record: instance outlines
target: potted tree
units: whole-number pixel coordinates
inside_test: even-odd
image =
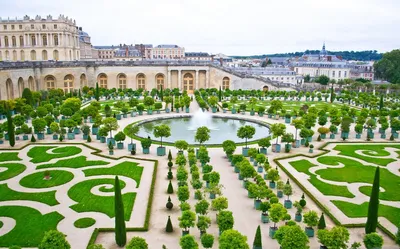
[[[47,124],[45,120],[42,118],[37,118],[32,120],[32,124],[34,128],[34,131],[37,132],[37,136],[39,140],[43,140],[44,138],[44,133],[43,133]]]
[[[188,113],[190,112],[190,108],[189,110],[191,102],[191,98],[188,96],[184,96],[183,99],[183,103],[185,107],[185,112]]]
[[[350,235],[348,231],[345,227],[341,226],[335,226],[330,230],[322,229],[317,231],[317,237],[319,241],[323,246],[319,247],[322,249],[335,248],[347,248],[347,244],[349,240]]]
[[[326,138],[326,134],[329,133],[329,129],[325,127],[320,127],[319,126],[318,131],[320,134],[321,139],[325,139]]]
[[[137,107],[137,110],[139,115],[143,115],[143,110],[144,112],[145,106],[143,104],[139,104]]]
[[[259,140],[258,139],[258,144],[261,148],[259,149],[260,153],[264,154],[265,156],[267,153],[267,148],[271,146],[270,140],[269,136],[268,138],[263,138]]]
[[[111,141],[108,143],[109,155],[113,155],[114,153],[113,149],[114,151],[114,148],[112,142]]]
[[[299,203],[301,202],[295,201],[296,202],[292,205],[296,208],[295,219],[295,221],[300,222],[302,221],[302,216],[303,206]]]
[[[87,140],[88,136],[90,132],[90,127],[87,125],[82,125],[81,128],[81,130],[83,134],[83,139],[86,140]]]
[[[172,104],[172,97],[170,96],[166,96],[162,99],[165,101],[165,109],[166,113],[170,113],[171,108],[170,110],[169,105],[171,102]]]
[[[269,234],[270,238],[274,238],[274,236],[278,228],[275,224],[282,220],[283,220],[287,213],[287,209],[281,204],[279,203],[275,203],[273,204],[272,204],[269,210],[269,215],[272,222],[274,222],[274,226],[273,226],[269,228]]]
[[[306,213],[305,213],[303,217],[304,219],[304,223],[308,225],[307,226],[305,229],[305,231],[308,237],[314,237],[315,232],[314,231],[313,227],[315,227],[318,223],[318,216],[316,212],[314,211],[310,211]]]
[[[284,186],[283,189],[283,194],[287,196],[287,200],[284,201],[284,204],[285,208],[289,209],[292,208],[292,202],[289,198],[291,197],[289,196],[293,194],[293,192],[292,187],[289,182],[289,179]]]
[[[126,135],[121,131],[119,132],[115,135],[115,139],[118,143],[117,144],[117,148],[119,149],[123,149],[124,147],[124,143],[122,142],[126,139]]]
[[[177,152],[183,154],[184,151],[188,149],[189,144],[184,140],[178,140],[176,141],[175,142],[175,146],[179,151]]]
[[[152,140],[148,138],[145,138],[141,140],[141,147],[142,145],[143,154],[149,154],[150,152],[150,147],[152,143]]]
[[[220,235],[225,231],[233,228],[234,223],[234,219],[231,211],[227,211],[225,210],[219,212],[217,222],[219,229],[219,233]]]
[[[259,106],[258,109],[258,115],[261,117],[263,117],[265,111],[265,107],[263,106]]]
[[[248,157],[249,155],[250,162],[254,162],[254,160],[258,152],[256,148],[249,148],[248,153]]]
[[[92,126],[92,133],[93,135],[97,135],[97,134],[99,130],[100,125],[101,127],[102,121],[102,117],[99,115],[98,115],[94,118],[94,122]]]
[[[242,155],[247,157],[248,155],[248,151],[249,149],[247,145],[247,140],[253,138],[253,137],[255,133],[255,129],[253,126],[247,125],[239,128],[237,132],[237,136],[242,139],[245,139],[245,148],[242,148]]]
[[[100,138],[100,142],[102,143],[106,143],[106,136],[108,135],[108,131],[106,127],[101,127],[97,134]]]
[[[200,147],[202,147],[202,144],[210,139],[210,132],[209,128],[205,126],[200,126],[202,127],[198,127],[195,134],[195,141],[200,143]],[[199,149],[196,149],[196,156],[198,155]]]
[[[162,138],[165,137],[169,137],[171,134],[170,128],[168,125],[162,124],[163,125],[155,126],[153,132],[153,133],[156,138],[159,138],[160,136],[160,145],[161,146],[157,147],[157,155],[160,156],[165,156],[166,154],[166,148],[162,146]]]
[[[276,185],[277,191],[277,196],[278,198],[282,198],[283,196],[283,189],[285,185],[283,181],[282,180],[278,180],[276,184],[277,186]]]
[[[176,112],[179,113],[180,111],[181,106],[178,100],[176,103],[175,101],[174,107]]]
[[[311,144],[309,147],[309,153],[313,153],[314,145]]]
[[[270,202],[266,201],[260,203],[259,210],[261,210],[261,219],[262,223],[269,223],[269,221],[268,210],[269,210],[271,206]]]
[[[135,125],[129,125],[125,130],[127,137],[128,135],[131,139],[131,141],[128,145],[128,151],[136,151],[136,145],[137,144],[133,143],[133,138],[139,131],[139,126]]]
[[[154,105],[155,111],[156,109],[157,114],[160,114],[160,111],[162,107],[162,103],[160,102],[156,102]]]
[[[257,184],[251,184],[248,189],[251,194],[252,197],[254,197],[254,208],[258,210],[260,209],[261,200],[267,197],[268,193],[268,190],[266,186],[262,186]]]
[[[278,142],[279,137],[283,135],[285,133],[286,127],[284,124],[276,123],[272,125],[271,126],[271,130],[273,134],[273,138],[276,138],[276,142],[273,146],[272,144],[272,151],[278,153],[281,151],[281,146]]]
[[[274,169],[271,169],[268,171],[267,178],[270,182],[269,185],[269,187],[273,189],[273,187],[274,189],[276,184],[275,181],[279,180],[279,175],[278,170]]]
[[[356,133],[356,138],[359,139],[361,138],[362,133],[363,129],[363,125],[361,124],[356,124],[354,128],[354,129]]]
[[[50,128],[53,133],[53,140],[58,140],[59,138],[58,139],[58,135],[60,132],[60,128],[58,123],[54,122],[53,121],[50,125]]]
[[[232,160],[232,156],[234,152],[236,149],[236,143],[231,140],[225,140],[222,144],[223,149],[226,154],[227,157],[230,162]]]
[[[189,234],[189,229],[195,225],[196,215],[194,212],[187,210],[188,211],[183,211],[181,217],[178,218],[179,222],[179,227],[182,228],[182,236]]]
[[[375,232],[368,234],[365,235],[363,240],[364,244],[367,249],[378,249],[382,248],[383,244],[383,241],[382,236],[381,236]]]
[[[210,227],[211,223],[211,219],[207,216],[203,215],[199,215],[198,218],[196,225],[200,232],[200,235],[201,237],[206,234],[206,230]]]
[[[147,113],[148,115],[152,115],[153,110],[152,109],[152,108],[154,104],[154,99],[150,96],[146,96],[148,97],[145,97],[143,102],[144,104],[147,108]]]
[[[211,106],[213,114],[214,113],[216,113],[217,109],[218,97],[214,96],[211,96],[208,98],[208,102]]]
[[[222,103],[223,113],[226,113],[227,109],[229,106],[227,102],[223,102],[225,103]]]
[[[281,141],[285,143],[286,143],[285,146],[285,152],[288,153],[290,152],[291,148],[293,142],[295,141],[292,133],[286,133],[284,134],[283,135]]]
[[[262,173],[263,171],[263,164],[264,164],[266,160],[266,156],[263,154],[257,154],[256,159],[256,160],[258,164],[257,171],[258,173]]]
[[[112,131],[115,130],[117,130],[119,127],[118,122],[116,118],[108,117],[110,118],[105,118],[103,121],[103,127],[105,127],[109,133],[111,137],[107,138],[107,144],[111,141],[112,144],[115,145],[115,140],[112,135]]]
[[[21,126],[21,130],[24,135],[23,136],[23,140],[25,141],[29,139],[28,133],[29,134],[33,133],[32,132],[32,128],[27,125],[28,124],[24,124]],[[0,132],[2,133],[1,130]]]

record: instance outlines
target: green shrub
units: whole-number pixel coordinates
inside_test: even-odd
[[[126,247],[126,249],[148,249],[148,243],[147,245],[146,240],[140,237],[133,237],[130,241]]]
[[[65,238],[65,235],[62,233],[58,231],[54,230],[51,230],[47,232],[46,231],[43,238],[41,242],[38,247],[38,249],[51,249],[55,248],[60,249],[70,249],[71,247],[70,245]]]

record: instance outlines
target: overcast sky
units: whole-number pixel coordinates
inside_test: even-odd
[[[201,51],[212,53],[223,53],[229,55],[247,55],[271,53],[303,51],[307,49],[320,49],[324,40],[328,50],[377,50],[382,53],[400,47],[400,0],[250,0],[86,0],[0,0],[0,17],[21,18],[26,14],[33,17],[38,14],[44,17],[49,13],[55,17],[61,14],[71,17],[91,36],[93,45],[105,45],[147,43],[155,45],[162,44],[175,44],[185,47],[187,52]]]

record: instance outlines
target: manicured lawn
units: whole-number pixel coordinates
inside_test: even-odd
[[[84,156],[79,156],[72,158],[68,159],[60,160],[53,164],[44,164],[37,166],[38,169],[47,168],[59,167],[74,168],[79,168],[88,166],[105,165],[109,164],[108,162],[102,161],[88,161],[86,157]]]
[[[60,170],[52,170],[48,172],[50,172],[50,177],[52,178],[48,179],[49,180],[44,179],[44,172],[37,172],[26,176],[19,181],[20,185],[24,187],[31,188],[47,188],[62,185],[69,182],[70,181],[74,178],[74,176],[71,172]]]
[[[96,222],[96,220],[92,218],[83,218],[79,219],[74,222],[74,226],[77,228],[87,228],[95,224]]]
[[[16,152],[4,152],[0,153],[0,162],[11,161],[20,161],[23,160],[19,158],[18,155],[20,153]]]
[[[390,144],[385,145],[377,144],[372,144],[370,145],[364,145],[360,146],[354,145],[339,145],[335,146],[334,150],[340,151],[339,155],[343,155],[351,157],[360,159],[366,162],[376,164],[382,166],[386,166],[390,163],[397,160],[393,158],[379,158],[382,157],[386,157],[390,155],[390,153],[384,149],[388,147],[400,149],[400,145]],[[362,151],[363,155],[355,152],[357,151]],[[396,151],[400,155],[400,151]]]
[[[70,188],[68,192],[69,197],[78,203],[69,207],[79,213],[84,212],[98,212],[103,213],[107,215],[111,218],[115,217],[114,206],[114,179],[95,179],[81,182],[77,184]],[[136,195],[136,193],[127,193],[122,195],[124,205],[125,213],[125,220],[129,220],[131,216],[132,211]],[[102,192],[109,193],[113,194],[109,196],[101,196],[95,195],[90,191],[97,186],[102,186],[98,189]],[[121,190],[127,185],[120,179]]]
[[[360,205],[342,201],[335,200],[333,201],[332,201],[345,215],[351,218],[354,218],[367,217],[368,209],[368,202],[366,202]],[[398,208],[393,207],[380,204],[378,212],[380,217],[384,217],[390,221],[392,223],[396,225],[400,224],[400,209]]]
[[[0,206],[0,215],[3,217],[9,217],[16,220],[16,226],[8,233],[0,237],[0,247],[9,247],[13,245],[17,245],[23,247],[37,247],[41,241],[44,235],[44,232],[57,229],[57,225],[64,217],[58,213],[54,212],[43,215],[35,209],[29,207],[17,206]]]
[[[26,167],[25,165],[18,163],[3,163],[5,164],[0,164],[0,168],[8,168],[4,171],[0,171],[0,181],[6,180],[14,177],[20,174],[25,171]]]
[[[74,146],[65,146],[61,147],[53,146],[36,146],[29,150],[30,151],[26,154],[31,158],[31,162],[36,163],[47,162],[51,160],[56,158],[60,158],[72,156],[78,154],[82,152],[82,149],[78,147]],[[47,152],[52,149],[56,148],[50,152]]]
[[[24,200],[40,202],[48,205],[53,206],[59,204],[55,197],[55,195],[56,191],[40,192],[31,193],[19,192],[13,190],[8,187],[7,184],[0,184],[0,201],[19,200]],[[1,212],[0,215],[1,217]]]
[[[375,173],[375,167],[371,166],[366,166],[356,161],[346,158],[340,157],[326,156],[317,158],[318,162],[328,165],[339,165],[339,163],[346,165],[342,168],[331,168],[318,170],[315,172],[324,179],[333,181],[353,183],[355,182],[366,183],[372,184]],[[400,177],[393,174],[389,171],[384,168],[380,168],[380,175],[381,179],[380,183],[380,187],[386,191],[380,193],[380,199],[385,200],[396,201],[400,201],[400,196],[398,190],[400,187]],[[360,188],[361,192],[367,195],[370,191],[370,188],[363,187]]]
[[[119,164],[112,167],[106,168],[100,168],[90,169],[84,170],[85,176],[109,175],[120,175],[128,177],[136,181],[137,183],[137,187],[139,187],[141,179],[143,168],[136,163],[130,162],[124,162]]]

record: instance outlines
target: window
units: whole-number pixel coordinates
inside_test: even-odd
[[[14,30],[15,30],[15,25],[11,25],[11,29]]]
[[[20,47],[23,47],[24,45],[24,37],[22,36],[19,37]]]
[[[24,61],[25,59],[24,51],[22,50],[20,51],[21,61]]]
[[[73,88],[73,76],[71,75],[67,75],[66,77],[65,75],[64,82],[64,92],[67,93],[72,93],[74,89]]]
[[[335,77],[335,71],[332,71],[332,77]]]
[[[42,36],[43,46],[47,46],[47,35],[46,34]]]
[[[107,75],[103,74],[100,74],[99,76],[99,80],[98,80],[100,84],[99,85],[100,88],[106,88],[107,90]]]
[[[36,60],[36,52],[37,51],[33,50],[30,52],[31,56],[31,60],[34,61]]]
[[[156,81],[156,86],[158,90],[161,90],[162,87],[164,89],[165,88],[164,83],[164,76],[160,74],[158,76],[157,74]]]
[[[144,74],[139,74],[137,77],[137,89],[141,89],[146,90],[145,79],[145,78]]]
[[[22,30],[23,28],[23,26],[21,25],[19,25],[19,29]]]
[[[47,89],[48,90],[55,89],[55,78],[52,76],[46,76],[45,81]]]
[[[7,30],[7,25],[3,25],[3,29],[6,30]]]
[[[5,36],[4,39],[5,47],[9,47],[9,43],[8,36]]]
[[[59,45],[58,35],[56,33],[54,36],[54,45],[57,46]]]
[[[340,79],[341,75],[341,71],[338,72],[338,76]]]
[[[12,36],[12,46],[15,47],[16,47],[17,43],[16,45],[16,37],[14,36]]]
[[[57,24],[54,24],[54,29],[57,29]]]
[[[10,59],[9,51],[7,49],[5,52],[5,59],[8,60]]]
[[[17,61],[17,51],[14,50],[13,53],[13,61]]]
[[[229,89],[230,85],[230,79],[228,77],[224,77],[223,80],[222,85],[222,89],[225,90],[225,89]]]
[[[58,50],[54,50],[53,53],[53,59],[57,61],[58,59],[59,61],[59,54]]]
[[[46,29],[46,25],[44,24],[42,24],[42,29]]]
[[[48,61],[48,54],[46,50],[43,50],[42,53],[42,60],[46,61],[47,59]]]
[[[344,76],[346,79],[347,75],[347,71],[344,71]]]
[[[32,23],[31,25],[31,29],[34,29],[34,25]]]
[[[127,84],[126,83],[126,76],[125,74],[121,74],[118,76],[119,88],[122,89],[126,89]]]
[[[33,33],[31,36],[31,44],[32,46],[36,46],[36,37]]]

